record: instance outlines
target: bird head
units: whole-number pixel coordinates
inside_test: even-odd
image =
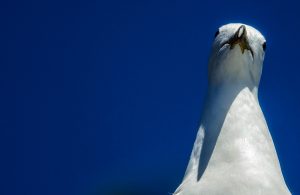
[[[266,46],[266,41],[262,34],[259,31],[252,27],[244,24],[236,23],[232,23],[223,26],[218,29],[215,36],[209,61],[209,83],[213,85],[217,85],[221,83],[233,84],[242,83],[254,87],[258,87],[261,75]]]

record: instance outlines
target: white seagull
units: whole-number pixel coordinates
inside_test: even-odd
[[[173,195],[287,195],[291,194],[284,180],[274,145],[266,122],[258,100],[258,90],[262,69],[266,46],[266,41],[262,34],[254,28],[245,24],[236,23],[225,25],[219,28],[215,36],[208,67],[209,81],[205,103],[200,126],[194,145],[186,172],[182,182]]]

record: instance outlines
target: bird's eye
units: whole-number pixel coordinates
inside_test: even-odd
[[[266,49],[266,43],[265,41],[262,45],[264,52]]]
[[[217,30],[214,37],[216,38],[219,34],[220,33],[218,29],[218,32]]]

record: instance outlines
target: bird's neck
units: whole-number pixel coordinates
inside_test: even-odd
[[[216,85],[216,84],[209,83],[206,100],[206,105],[210,107],[211,110],[213,106],[217,108],[216,109],[228,108],[237,97],[238,97],[239,93],[246,89],[249,89],[247,90],[249,94],[249,95],[254,97],[258,104],[258,93],[257,95],[258,89],[259,88],[251,83],[244,81],[237,82],[233,81],[225,81],[221,83]]]
[[[224,86],[218,89],[211,89],[208,99],[208,106],[203,117],[202,125],[204,126],[208,145],[212,144],[212,149],[207,151],[213,152],[216,154],[211,156],[211,162],[224,163],[222,160],[232,163],[235,163],[242,166],[246,164],[257,165],[261,163],[275,170],[280,176],[280,168],[274,146],[265,120],[257,99],[257,93],[252,92],[247,86],[239,85],[234,87]],[[228,156],[224,159],[224,154],[228,154]],[[259,159],[259,163],[255,160]],[[269,157],[272,161],[268,160]],[[230,155],[231,153],[236,155]]]
[[[209,86],[205,107],[199,131],[196,139],[188,168],[186,172],[186,178],[194,178],[196,182],[201,181],[210,181],[214,182],[223,177],[225,185],[232,183],[238,184],[242,183],[246,185],[253,184],[257,187],[263,182],[271,183],[282,186],[284,182],[274,145],[262,112],[257,99],[257,93],[247,86],[239,84],[234,86],[230,84],[216,87]]]

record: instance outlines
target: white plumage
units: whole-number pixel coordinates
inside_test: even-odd
[[[264,56],[265,38],[253,27],[241,24],[228,24],[220,28],[213,44],[211,55],[209,62],[209,84],[200,126],[187,169],[184,178],[182,182],[173,195],[286,195],[291,194],[286,185],[282,173],[274,145],[266,122],[258,101],[257,94],[262,68]]]

